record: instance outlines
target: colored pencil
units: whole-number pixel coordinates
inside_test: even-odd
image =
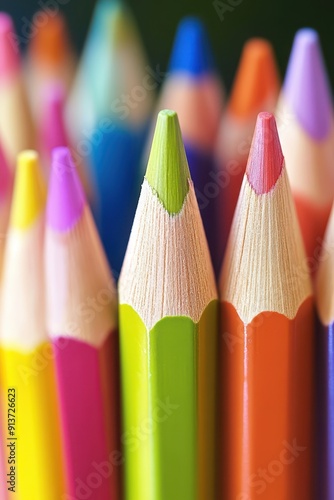
[[[219,211],[219,223],[221,239],[220,245],[222,255],[225,249],[246,166],[253,133],[258,113],[262,111],[273,112],[276,106],[280,84],[276,65],[275,56],[271,45],[266,39],[254,38],[247,41],[243,49],[236,76],[233,84],[231,96],[223,116],[219,133],[217,147],[217,158],[220,169],[219,178],[222,188]]]
[[[113,281],[73,162],[68,148],[55,148],[53,158],[47,208],[46,248],[45,253],[47,293],[47,319],[48,331],[53,343],[56,363],[57,384],[60,403],[63,438],[66,455],[66,468],[68,484],[68,496],[78,498],[84,494],[95,500],[107,500],[120,497],[120,453],[118,415],[119,408],[117,388],[118,380],[118,336],[116,330],[116,295]]]
[[[57,81],[53,81],[45,85],[42,89],[39,97],[41,101],[43,112],[40,117],[38,130],[39,134],[40,148],[43,154],[44,166],[48,178],[51,165],[52,150],[56,147],[64,147],[69,145],[69,141],[67,132],[64,121],[63,115],[65,99],[65,90],[63,84]]]
[[[21,74],[21,66],[19,55],[19,44],[18,40],[11,17],[4,13],[0,13],[0,107],[1,111],[0,116],[0,137],[7,160],[10,166],[14,166],[16,161],[17,154],[23,150],[34,146],[34,131]]]
[[[334,312],[333,304],[334,292],[333,270],[334,248],[334,214],[332,210],[325,236],[321,254],[319,260],[320,264],[316,280],[316,295],[318,316],[317,349],[317,364],[318,414],[317,441],[318,445],[317,466],[317,485],[318,497],[324,500],[334,499],[334,479],[333,475],[334,465],[334,431],[333,427],[334,415]]]
[[[45,326],[43,260],[44,214],[45,191],[41,181],[37,153],[33,151],[26,151],[19,154],[10,221],[5,253],[2,285],[0,331],[1,350],[2,420],[6,427],[5,437],[13,438],[6,441],[9,445],[15,440],[15,499],[59,500],[64,490],[58,414],[53,361],[51,347],[48,343]],[[9,435],[7,426],[8,410],[8,396],[10,388],[15,390],[14,426],[14,435]]]
[[[274,116],[267,112],[259,114],[246,170],[229,238],[220,281],[222,326],[221,331],[221,408],[220,425],[222,429],[221,498],[228,500],[240,499],[287,500],[311,500],[314,474],[313,419],[313,303],[309,273],[300,272],[298,267],[305,257],[302,240],[290,190]]]
[[[143,147],[147,133],[148,122],[155,90],[158,86],[159,72],[155,77],[155,71],[149,67],[132,15],[121,1],[100,0],[96,6],[91,26],[67,109],[70,126],[69,130],[74,130],[75,135],[72,143],[83,157],[87,156],[91,166],[91,174],[96,196],[93,211],[104,247],[114,276],[118,278],[125,252],[138,199],[140,187],[140,169]]]
[[[76,59],[75,55],[71,42],[65,18],[60,12],[54,12],[50,15],[45,9],[35,13],[33,17],[38,23],[38,28],[36,27],[34,33],[29,42],[25,64],[25,73],[30,101],[35,118],[38,119],[42,110],[40,103],[40,96],[43,89],[50,81],[61,81],[67,94],[70,88],[74,75]]]
[[[219,257],[216,252],[217,246],[217,229],[216,210],[220,187],[217,183],[217,174],[214,162],[214,148],[217,137],[223,102],[223,89],[214,66],[213,56],[208,37],[205,27],[199,19],[192,17],[187,17],[182,20],[177,30],[170,62],[168,74],[164,83],[160,100],[158,104],[159,109],[168,108],[175,109],[179,116],[182,133],[191,174],[193,181],[215,269],[217,270],[220,265]]]
[[[70,147],[70,140],[64,117],[64,111],[66,96],[64,85],[58,81],[51,81],[42,88],[40,99],[42,103],[43,112],[40,117],[38,130],[39,130],[40,149],[43,154],[43,162],[46,176],[48,179],[51,166],[51,158],[53,149],[57,147]],[[75,147],[71,147],[76,159],[76,165],[79,176],[89,200],[93,200],[93,188],[90,181],[88,169],[84,160],[81,156],[77,154]]]
[[[177,115],[172,111],[166,110],[159,113],[146,173],[119,283],[121,362],[123,405],[123,436],[125,467],[125,500],[213,500],[215,496],[215,373],[217,296],[209,252],[183,145]]]
[[[312,272],[318,268],[317,259],[334,197],[334,171],[333,166],[334,144],[334,133],[331,95],[321,51],[318,35],[313,29],[302,29],[296,34],[289,62],[278,109],[279,120],[279,132],[284,154],[287,160],[287,167],[293,195],[305,245],[309,265]]]

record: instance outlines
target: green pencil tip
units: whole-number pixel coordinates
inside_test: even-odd
[[[159,113],[156,126],[146,173],[146,178],[148,182],[169,214],[176,214],[180,212],[189,189],[188,181],[190,178],[190,174],[187,160],[182,139],[177,113],[170,110],[164,110]]]

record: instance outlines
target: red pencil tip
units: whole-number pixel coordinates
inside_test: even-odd
[[[257,194],[264,194],[269,192],[275,185],[281,173],[284,159],[278,135],[276,122],[273,114],[266,112],[261,112],[258,116],[246,170],[246,174],[249,182]]]

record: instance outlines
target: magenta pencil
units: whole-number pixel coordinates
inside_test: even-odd
[[[118,400],[118,367],[117,363],[118,339],[116,328],[116,296],[114,283],[88,206],[68,148],[56,148],[53,153],[47,211],[46,248],[47,318],[48,330],[53,342],[55,352],[57,379],[66,462],[69,495],[75,498],[89,498],[93,500],[107,500],[120,498],[120,470]]]

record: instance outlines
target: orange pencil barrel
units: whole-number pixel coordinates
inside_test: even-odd
[[[221,369],[221,380],[227,380],[223,406],[224,410],[222,425],[224,429],[222,436],[224,452],[222,469],[225,473],[221,480],[221,498],[228,500],[252,500],[258,498],[265,500],[281,500],[285,499],[304,500],[311,498],[312,456],[313,445],[312,441],[313,375],[311,370],[313,353],[313,304],[310,298],[301,305],[295,318],[291,320],[280,314],[272,312],[261,313],[248,324],[244,324],[233,306],[226,302],[222,302]]]
[[[314,368],[314,330],[313,301],[310,277],[307,270],[305,252],[274,118],[271,113],[259,113],[249,157],[224,260],[220,282],[222,306],[222,324],[220,350],[220,375],[221,397],[220,427],[221,431],[220,452],[220,500],[313,500],[314,450],[314,390],[313,386]]]

